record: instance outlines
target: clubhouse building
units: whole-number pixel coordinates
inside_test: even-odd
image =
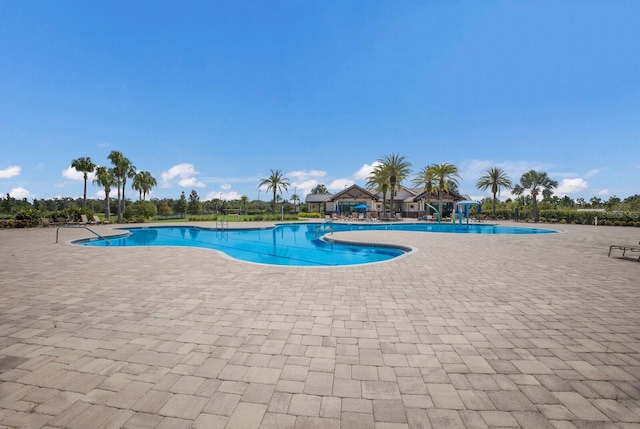
[[[429,194],[420,188],[411,188],[400,186],[392,202],[390,192],[383,199],[383,193],[369,190],[357,185],[353,185],[335,194],[307,194],[305,201],[309,211],[315,211],[329,215],[349,216],[353,213],[366,211],[366,213],[374,217],[389,217],[394,214],[403,218],[420,218],[425,215],[432,215],[438,207],[438,196],[436,191]],[[456,202],[471,199],[452,191],[443,195],[443,210],[442,217],[450,216]],[[386,200],[386,213],[383,207],[383,200]]]

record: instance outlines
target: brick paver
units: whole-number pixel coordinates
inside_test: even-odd
[[[413,428],[640,428],[640,265],[631,259],[607,258],[608,245],[627,241],[638,232],[632,228],[557,225],[562,234],[496,236],[376,231],[359,231],[333,235],[343,240],[395,242],[417,250],[387,263],[333,268],[281,267],[242,263],[208,250],[184,248],[86,248],[55,242],[55,229],[1,230],[0,239],[0,427],[59,428]],[[61,240],[88,236],[85,229],[61,229]],[[95,226],[106,235],[111,226]]]

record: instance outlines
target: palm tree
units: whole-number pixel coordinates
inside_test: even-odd
[[[240,198],[242,210],[245,214],[247,212],[247,208],[249,201],[249,200],[248,196],[244,195]]]
[[[437,183],[437,179],[435,174],[433,170],[430,166],[424,166],[420,171],[412,183],[416,186],[422,187],[427,195],[427,205],[426,210],[428,215],[430,212],[430,207],[431,197],[433,192],[436,188]]]
[[[294,207],[296,211],[296,213],[299,205],[300,199],[300,197],[295,193],[291,196],[291,200],[293,203]]]
[[[438,203],[439,201],[438,209],[442,216],[443,197],[445,192],[449,192],[452,188],[457,189],[458,181],[457,183],[457,178],[459,178],[458,169],[455,165],[447,163],[440,164],[433,164],[429,167],[435,177],[438,184]]]
[[[96,168],[96,177],[93,183],[99,185],[103,187],[105,192],[105,216],[108,221],[110,217],[110,201],[109,194],[110,196],[111,187],[117,184],[116,178],[113,170],[106,167],[101,166]]]
[[[311,190],[311,194],[327,194],[329,193],[325,185],[323,184],[319,184]]]
[[[259,187],[267,185],[266,191],[273,190],[273,200],[272,205],[273,215],[276,211],[276,193],[278,192],[287,191],[289,186],[290,186],[289,179],[283,176],[281,170],[271,170],[271,174],[269,178],[262,179],[260,182]]]
[[[558,182],[549,178],[546,172],[538,172],[534,170],[530,170],[522,175],[519,185],[514,186],[513,193],[517,195],[520,195],[528,190],[532,198],[532,203],[534,219],[535,223],[539,221],[539,217],[537,203],[537,196],[541,193],[546,196],[550,197],[553,193],[553,189],[557,188]]]
[[[146,197],[154,186],[157,186],[157,180],[147,171],[143,171],[136,174],[133,178],[132,185],[132,189],[133,189],[139,192],[139,200],[146,200]]]
[[[126,182],[126,177],[129,175],[132,165],[129,159],[124,156],[120,151],[111,151],[107,158],[113,163],[113,170],[117,184],[117,212],[118,222],[121,222],[121,217],[123,208],[121,202],[124,197],[124,185]]]
[[[89,157],[83,157],[76,159],[72,160],[71,167],[77,171],[83,173],[84,182],[83,205],[86,208],[87,185],[88,177],[88,173],[94,172],[96,166]]]
[[[497,196],[502,188],[508,189],[512,189],[512,183],[505,171],[498,167],[493,167],[488,169],[485,175],[481,176],[476,183],[477,188],[483,191],[490,189],[493,196],[492,214],[495,219],[496,215],[496,210]]]
[[[373,189],[377,192],[381,192],[383,197],[383,207],[382,209],[383,213],[382,217],[386,217],[386,195],[388,190],[389,184],[389,178],[387,173],[382,164],[377,164],[372,171],[370,175],[367,179],[366,187]]]
[[[127,162],[130,164],[126,166],[125,173],[124,177],[123,175],[122,190],[122,198],[123,212],[126,207],[126,201],[125,194],[126,182],[127,178],[129,178],[133,179],[136,175],[137,174],[136,167],[130,163],[130,162],[127,158]]]
[[[144,178],[141,171],[133,178],[132,183],[132,189],[133,189],[139,192],[139,200],[140,200],[144,199],[143,198],[142,192],[143,194],[142,188],[143,184],[142,183],[144,179]]]
[[[390,203],[393,211],[395,204],[395,196],[401,185],[402,181],[406,179],[410,172],[411,163],[405,160],[405,158],[396,154],[393,154],[385,156],[379,161],[384,167],[389,178]]]

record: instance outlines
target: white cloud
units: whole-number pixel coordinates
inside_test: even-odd
[[[316,186],[320,184],[318,180],[312,179],[299,182],[295,182],[289,187],[289,191],[291,191],[291,196],[295,192],[299,196],[301,200],[304,200],[305,196],[311,192]]]
[[[379,161],[375,161],[371,164],[365,164],[357,171],[353,174],[353,178],[356,180],[365,180],[370,176],[372,172],[380,163]]]
[[[175,179],[179,179],[178,182],[179,186],[184,187],[205,187],[203,183],[199,181],[194,177],[200,173],[194,169],[193,164],[188,163],[176,164],[167,171],[162,172],[161,177],[161,187],[166,188],[170,187]]]
[[[66,169],[62,171],[62,176],[67,179],[77,181],[84,181],[84,173],[78,171],[74,168],[70,166]],[[92,182],[95,178],[95,173],[91,171],[88,175],[88,182]]]
[[[344,190],[345,188],[355,184],[354,180],[342,178],[344,179],[337,179],[333,181],[327,185],[326,186],[329,191],[338,192]]]
[[[494,161],[484,160],[469,160],[461,163],[459,170],[462,177],[469,177],[469,180],[476,180],[480,177],[485,174],[487,170],[495,165]]]
[[[5,178],[9,178],[17,176],[19,176],[21,172],[21,167],[19,166],[10,166],[5,169],[1,170],[0,171],[0,178],[5,179]]]
[[[217,199],[221,199],[225,201],[235,200],[239,200],[242,196],[237,191],[225,192],[214,191],[209,193],[204,197],[203,201],[208,201]]]
[[[560,195],[567,195],[579,193],[584,191],[589,188],[588,184],[584,179],[580,178],[575,178],[571,179],[563,179],[559,184],[554,193]]]
[[[182,188],[187,188],[192,187],[190,188],[197,187],[205,187],[205,185],[197,180],[194,176],[189,178],[185,178],[178,181],[179,186],[184,187]]]
[[[585,174],[585,177],[590,178],[595,176],[601,172],[603,170],[601,169],[593,169],[591,170]]]
[[[598,197],[599,196],[608,196],[610,193],[611,192],[607,189],[603,189],[597,192]]]
[[[321,178],[326,176],[326,172],[319,170],[298,170],[290,172],[285,175],[288,178],[293,179],[293,181],[302,181],[313,178]]]
[[[32,194],[31,193],[31,192],[26,189],[22,187],[18,187],[14,188],[9,191],[9,195],[13,198],[18,199],[28,198],[33,198],[36,196]]]

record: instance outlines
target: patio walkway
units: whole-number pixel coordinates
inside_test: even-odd
[[[377,428],[640,428],[640,262],[607,256],[609,244],[639,241],[640,228],[540,225],[565,230],[560,234],[495,236],[400,232],[352,232],[340,234],[347,239],[393,242],[414,246],[417,251],[387,263],[336,268],[292,268],[242,263],[208,250],[185,248],[88,248],[55,242],[55,229],[0,230],[0,428]],[[86,229],[62,229],[61,241],[88,236]],[[107,234],[110,226],[96,226],[96,230]]]

